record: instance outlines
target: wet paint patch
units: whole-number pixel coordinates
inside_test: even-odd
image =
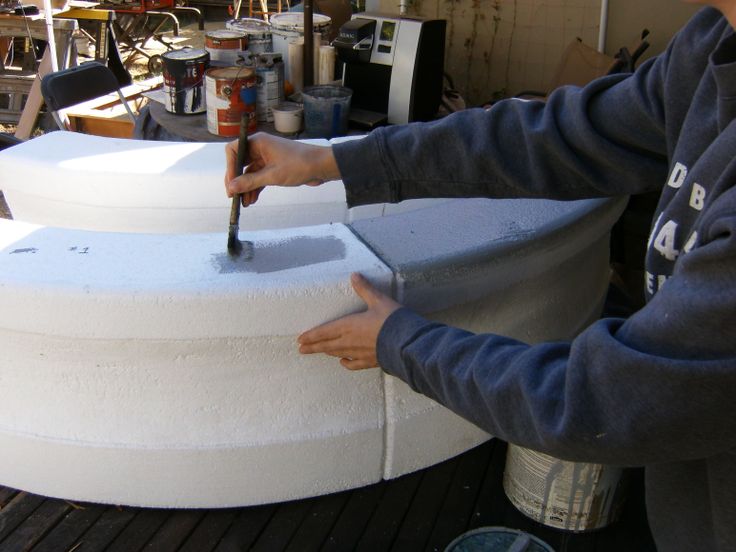
[[[312,237],[302,236],[279,241],[254,243],[253,259],[233,258],[226,252],[213,255],[213,264],[220,274],[243,273],[256,273],[261,274],[270,273],[344,259],[346,255],[344,242],[332,236],[324,237]]]

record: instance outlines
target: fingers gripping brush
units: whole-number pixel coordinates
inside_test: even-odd
[[[238,193],[233,196],[230,217],[227,247],[229,255],[234,258],[241,258],[247,261],[253,257],[253,243],[248,241],[243,241],[239,240],[239,223],[242,194]],[[247,136],[248,114],[244,112],[241,117],[237,157],[236,174],[241,175],[248,161],[248,141]]]

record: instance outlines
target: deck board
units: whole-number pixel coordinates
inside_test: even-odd
[[[349,493],[343,492],[330,495],[314,502],[313,506],[294,535],[285,549],[286,552],[307,552],[320,550],[348,501]]]
[[[494,446],[485,446],[477,447],[459,458],[458,465],[453,477],[448,493],[440,507],[432,532],[425,547],[425,551],[430,552],[440,551],[454,538],[468,529],[483,479],[486,472],[495,443]]]
[[[238,510],[233,508],[228,509],[216,510],[207,511],[201,521],[188,537],[179,550],[179,552],[212,552],[230,527],[238,514]]]
[[[135,510],[130,508],[107,507],[102,515],[92,527],[84,533],[71,548],[76,552],[97,552],[106,549],[111,542],[122,532],[127,525],[135,516]]]
[[[402,552],[408,550],[422,550],[430,536],[438,513],[445,498],[458,464],[457,459],[440,464],[435,470],[429,470],[423,474],[422,480],[406,513],[392,546],[393,552]]]
[[[32,549],[64,516],[71,508],[69,504],[63,501],[49,499],[42,502],[29,516],[24,519],[2,543],[0,549],[16,552],[24,552]]]
[[[356,547],[356,552],[372,552],[378,550],[386,550],[390,549],[410,504],[421,482],[423,472],[415,472],[395,480],[387,487],[362,536]]]
[[[56,552],[69,550],[90,527],[95,524],[105,511],[106,506],[91,504],[84,504],[71,509],[46,536],[35,545],[34,552]]]
[[[205,512],[201,510],[179,510],[173,512],[170,517],[166,520],[145,545],[144,550],[150,550],[158,552],[177,552],[190,535],[205,516]]]
[[[136,551],[175,552],[240,552],[248,550],[273,552],[410,551],[442,551],[451,540],[467,530],[483,526],[506,526],[528,531],[544,540],[556,549],[568,552],[614,552],[624,550],[655,551],[646,523],[641,473],[637,476],[621,519],[609,527],[595,532],[572,534],[542,526],[525,517],[512,506],[503,492],[502,479],[507,445],[497,440],[491,441],[436,466],[392,480],[325,496],[283,503],[242,508],[188,510],[154,509],[71,503],[63,500],[46,498],[0,486],[0,552],[131,552]]]

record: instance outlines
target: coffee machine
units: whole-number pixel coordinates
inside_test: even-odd
[[[430,120],[436,115],[442,95],[446,20],[363,13],[358,13],[340,27],[340,31],[333,43],[339,58],[343,63],[343,85],[353,90],[350,120],[369,127],[386,122],[393,124]]]

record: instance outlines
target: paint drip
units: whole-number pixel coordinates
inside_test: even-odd
[[[579,532],[598,529],[608,526],[618,518],[626,492],[626,471],[622,468],[589,463],[578,463],[560,460],[544,454],[514,445],[509,444],[503,480],[504,491],[511,502],[518,510],[535,521],[551,527]]]

